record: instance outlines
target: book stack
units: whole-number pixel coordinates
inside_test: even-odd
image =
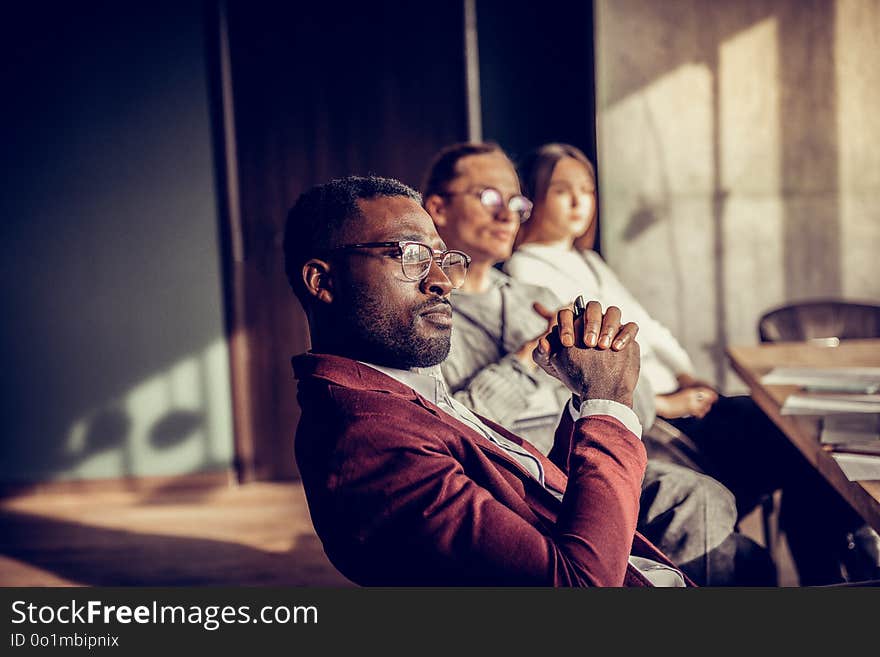
[[[820,440],[824,448],[829,451],[850,481],[880,480],[880,368],[859,367],[831,368],[788,367],[774,369],[762,378],[763,383],[773,385],[794,385],[804,390],[788,396],[781,410],[783,415],[812,415],[821,417]]]

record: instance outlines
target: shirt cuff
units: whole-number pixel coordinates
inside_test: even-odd
[[[572,398],[568,404],[568,409],[574,421],[586,417],[594,415],[604,415],[612,417],[618,420],[630,431],[640,439],[642,438],[642,426],[635,412],[625,405],[612,400],[598,399],[592,399],[581,402],[579,410],[576,406],[575,398]]]

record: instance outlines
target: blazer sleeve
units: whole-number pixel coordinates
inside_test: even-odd
[[[572,431],[571,450],[567,460],[568,482],[556,523],[545,530],[542,522],[527,519],[530,510],[516,509],[516,497],[504,501],[488,468],[482,481],[465,471],[461,457],[452,456],[445,444],[422,426],[390,420],[387,414],[366,414],[349,425],[340,444],[345,448],[333,460],[343,465],[333,479],[332,508],[314,509],[324,520],[331,516],[334,529],[321,532],[329,555],[345,574],[366,585],[432,584],[437,585],[622,586],[637,522],[641,478],[647,460],[641,441],[611,417],[595,416],[578,420]]]

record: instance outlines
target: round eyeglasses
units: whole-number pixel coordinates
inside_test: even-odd
[[[385,257],[399,258],[404,276],[410,281],[421,281],[428,275],[432,261],[436,261],[441,270],[450,282],[454,289],[461,287],[465,280],[471,257],[463,252],[456,250],[437,251],[423,243],[412,241],[388,241],[351,244],[334,247],[329,251],[344,251],[377,248],[397,248],[397,254],[385,254]]]
[[[507,209],[516,215],[521,223],[527,221],[531,214],[533,204],[529,199],[524,196],[519,194],[511,196],[505,205],[502,193],[496,189],[491,187],[487,187],[479,191],[446,192],[443,196],[469,195],[478,198],[483,206],[494,216],[498,216],[502,212],[506,204]]]

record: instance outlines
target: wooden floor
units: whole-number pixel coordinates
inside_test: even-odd
[[[295,482],[263,483],[182,490],[135,492],[41,493],[0,500],[0,586],[310,586],[329,587],[352,586],[329,562],[313,530],[301,485]]]
[[[300,482],[262,483],[240,485],[161,489],[144,491],[33,493],[0,500],[0,586],[298,586],[337,587],[353,585],[331,566],[313,529]],[[785,553],[777,552],[781,586],[797,585],[796,576]],[[743,531],[762,542],[757,515],[743,521]]]

